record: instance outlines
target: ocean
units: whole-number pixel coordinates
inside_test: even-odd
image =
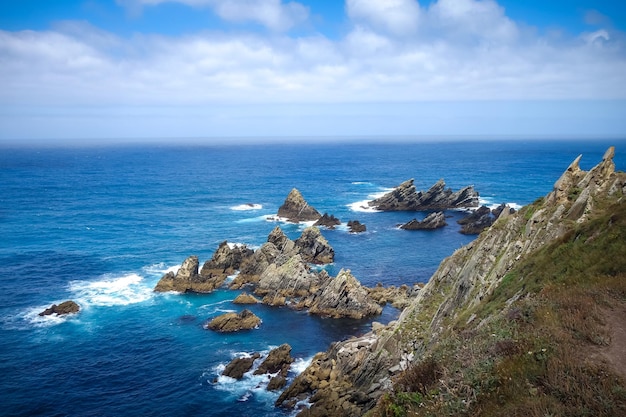
[[[303,369],[316,352],[326,350],[332,342],[368,331],[372,321],[387,322],[396,318],[400,312],[387,306],[380,317],[362,321],[323,319],[300,311],[259,305],[248,307],[264,321],[258,329],[232,334],[218,334],[203,328],[209,319],[224,312],[242,310],[231,302],[240,292],[222,288],[210,294],[154,294],[153,287],[165,272],[176,269],[188,255],[198,255],[201,263],[210,258],[222,240],[257,248],[262,245],[277,224],[294,240],[305,226],[270,221],[291,189],[297,187],[309,204],[342,220],[343,226],[322,232],[337,253],[334,264],[324,266],[333,277],[344,267],[366,286],[425,283],[443,259],[476,237],[462,235],[455,221],[465,214],[461,211],[448,211],[448,227],[434,231],[403,231],[396,226],[414,218],[423,219],[427,213],[385,213],[362,210],[360,202],[371,199],[412,177],[418,189],[426,190],[442,177],[453,190],[473,184],[485,205],[494,206],[506,202],[518,208],[548,193],[557,179],[577,155],[582,154],[581,168],[588,169],[599,162],[608,146],[616,145],[616,169],[626,170],[626,140],[534,140],[379,143],[215,145],[162,145],[59,147],[0,146],[0,405],[0,415],[13,416],[226,416],[278,416],[291,414],[272,407],[279,393],[266,392],[267,377],[247,376],[239,382],[220,376],[221,371],[234,356],[267,351],[288,342],[295,360],[290,379]],[[81,306],[81,313],[67,317],[38,317],[42,309],[71,298]],[[357,219],[368,228],[363,234],[348,234],[345,222]]]

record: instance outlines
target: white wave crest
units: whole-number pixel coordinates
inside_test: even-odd
[[[162,262],[144,267],[143,268],[144,272],[149,275],[158,275],[160,276],[172,272],[175,274],[177,273],[181,266],[181,264],[170,266]]]
[[[291,371],[295,373],[297,375],[299,375],[306,370],[306,369],[312,362],[313,357],[309,357],[311,358],[298,358],[292,363],[291,367]]]
[[[126,305],[133,304],[145,301],[151,298],[153,294],[152,288],[148,287],[143,281],[142,277],[134,273],[115,278],[104,279],[99,281],[74,281],[70,282],[70,291],[76,295],[73,298],[82,306],[107,306]]]
[[[254,204],[248,203],[250,204],[243,204],[230,207],[231,210],[236,211],[244,211],[259,210],[263,208],[264,207],[260,204]]]
[[[369,200],[361,200],[363,201],[358,201],[347,205],[352,211],[357,212],[374,213],[379,212],[381,211],[377,209],[368,205]]]

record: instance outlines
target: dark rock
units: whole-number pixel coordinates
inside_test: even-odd
[[[446,226],[445,216],[443,212],[433,212],[426,217],[423,221],[419,221],[414,219],[400,226],[401,229],[408,230],[434,230]]]
[[[271,378],[268,384],[267,389],[269,391],[276,391],[281,389],[285,386],[287,382],[286,378],[281,375],[277,375],[277,376]]]
[[[485,206],[481,206],[481,207],[462,219],[457,221],[458,224],[463,225],[460,232],[464,234],[477,234],[481,233],[484,229],[490,227],[496,219],[491,215],[491,210]]]
[[[324,213],[321,218],[316,221],[313,226],[323,226],[332,229],[341,224],[340,220],[338,219],[333,215],[329,215],[326,213]]]
[[[364,232],[366,231],[366,227],[363,223],[362,225],[358,220],[350,220],[347,225],[351,233],[359,233]]]
[[[317,264],[323,264],[332,263],[334,260],[334,250],[323,236],[317,227],[308,227],[303,232],[299,238],[295,241],[295,245],[303,260],[306,262]]]
[[[160,292],[174,291],[181,292],[190,292],[207,293],[211,292],[223,282],[220,275],[216,280],[212,277],[202,276],[198,275],[199,262],[197,256],[194,255],[187,258],[183,263],[176,274],[169,272],[160,279],[155,288],[155,291]]]
[[[318,220],[321,216],[319,212],[307,203],[299,191],[295,188],[291,190],[291,191],[284,202],[280,207],[277,213],[279,217],[284,218],[291,222],[298,223],[298,222]]]
[[[224,332],[235,332],[241,330],[249,330],[258,327],[261,323],[261,319],[255,315],[250,311],[246,309],[239,313],[227,313],[219,316],[213,319],[208,323],[207,328],[215,331]]]
[[[267,242],[261,248],[255,251],[253,255],[247,258],[241,263],[239,275],[232,281],[230,288],[233,289],[238,289],[247,284],[254,284],[258,283],[261,275],[270,264],[274,263],[281,252],[273,243]]]
[[[295,247],[295,243],[287,237],[279,226],[276,226],[268,236],[267,242],[271,243],[283,254],[287,254],[293,251]]]
[[[210,260],[206,261],[201,270],[200,275],[207,277],[211,275],[222,275],[225,277],[234,273],[238,269],[240,268],[242,262],[253,254],[253,251],[244,245],[229,244],[228,242],[224,241],[219,246]]]
[[[445,188],[445,181],[442,179],[435,183],[427,192],[417,191],[414,185],[414,180],[411,179],[401,184],[392,191],[379,198],[369,202],[368,205],[382,211],[414,211],[443,210],[457,208],[478,207],[479,196],[472,186],[466,187],[456,192]]]
[[[39,313],[39,316],[43,316],[55,314],[59,315],[63,315],[75,313],[79,312],[80,308],[78,304],[71,300],[68,300],[58,305],[54,304],[50,307]]]
[[[267,373],[273,374],[279,372],[283,377],[287,375],[290,366],[293,361],[293,359],[290,354],[292,347],[288,344],[283,344],[269,353],[266,359],[262,362],[254,373],[254,375],[261,375]]]
[[[502,203],[491,211],[493,215],[496,219],[499,218],[502,213],[506,209],[508,209],[508,214],[513,214],[516,212],[515,209],[509,207],[504,203]]]
[[[226,367],[223,372],[222,375],[230,377],[238,380],[243,378],[243,375],[251,369],[255,360],[261,357],[259,353],[255,353],[252,357],[242,357],[233,359]]]

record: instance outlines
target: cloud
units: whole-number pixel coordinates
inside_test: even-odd
[[[179,3],[198,8],[206,7],[212,9],[214,13],[225,21],[239,23],[252,22],[260,24],[274,31],[286,31],[306,21],[309,16],[309,8],[297,2],[284,3],[280,0],[117,0],[118,3],[125,7],[133,14],[139,14],[142,8],[148,6],[156,6],[163,3]]]
[[[241,105],[261,103],[336,103],[409,102],[435,100],[585,100],[626,99],[626,52],[621,37],[606,29],[566,39],[554,39],[520,33],[519,29],[494,1],[457,0],[455,9],[450,0],[442,0],[413,14],[420,25],[394,32],[388,24],[399,18],[394,7],[386,9],[369,2],[349,2],[345,3],[353,24],[345,35],[336,39],[320,35],[294,36],[285,34],[200,32],[186,36],[135,35],[120,37],[81,22],[65,22],[48,31],[0,31],[0,106],[162,106]],[[389,2],[398,7],[414,7],[418,2]]]
[[[420,7],[417,1],[413,0],[388,0],[384,1],[376,0],[346,0],[346,11],[349,18],[353,20],[370,26],[375,29],[381,30],[385,32],[397,35],[407,35],[415,33],[418,29],[420,14]]]

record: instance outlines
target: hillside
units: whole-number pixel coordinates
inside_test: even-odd
[[[624,380],[624,323],[626,316],[626,173],[615,173],[613,161],[614,149],[610,148],[597,166],[587,172],[580,169],[578,158],[569,166],[548,195],[512,215],[506,211],[490,229],[443,261],[429,282],[397,321],[385,326],[377,325],[366,335],[333,345],[328,351],[317,355],[311,364],[279,398],[277,405],[292,406],[309,394],[312,406],[301,411],[300,415],[367,415],[374,416],[437,415],[611,416],[626,414],[626,384]]]

